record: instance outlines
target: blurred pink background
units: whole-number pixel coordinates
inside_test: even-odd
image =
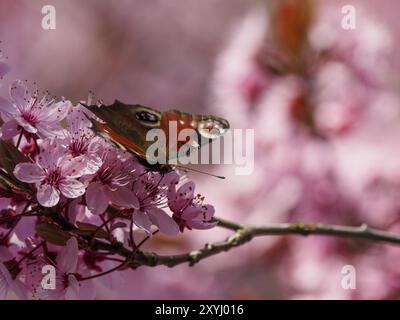
[[[123,0],[53,1],[2,0],[0,15],[0,48],[7,57],[12,71],[1,82],[0,94],[7,97],[8,83],[17,78],[38,83],[40,89],[75,102],[86,99],[90,89],[107,104],[117,99],[130,103],[139,103],[163,110],[174,107],[187,112],[210,113],[228,118],[234,128],[253,128],[256,135],[255,172],[249,176],[235,176],[231,166],[214,167],[214,172],[228,176],[225,182],[200,175],[188,175],[199,184],[199,190],[216,209],[216,215],[241,222],[259,224],[271,222],[301,221],[356,225],[364,222],[388,230],[400,230],[400,151],[399,54],[399,2],[394,0],[343,1],[323,0],[315,2],[315,17],[308,35],[313,50],[327,49],[340,57],[337,61],[330,61],[311,76],[317,92],[305,91],[315,107],[312,111],[316,129],[324,135],[324,140],[316,138],[289,116],[291,103],[305,90],[306,80],[288,70],[276,76],[254,59],[271,30],[268,18],[273,10],[274,1],[226,0]],[[271,237],[256,239],[246,246],[204,261],[194,267],[182,266],[173,269],[144,267],[98,283],[98,299],[175,298],[225,299],[318,298],[351,299],[400,297],[400,249],[392,246],[320,237]],[[208,242],[222,239],[230,233],[216,229],[202,232],[188,232],[176,239],[156,236],[146,249],[166,253],[177,253],[200,247]],[[341,8],[346,3],[357,8],[357,29],[347,32],[340,29]],[[341,267],[353,264],[357,271],[357,290],[346,290],[341,287]],[[41,9],[46,3],[56,7],[56,30],[43,30]]]

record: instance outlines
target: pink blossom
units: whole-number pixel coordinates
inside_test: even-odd
[[[86,193],[86,202],[90,211],[95,214],[100,214],[104,213],[110,203],[125,208],[138,208],[138,201],[134,194],[129,190],[128,185],[134,178],[134,174],[138,165],[130,155],[120,153],[118,150],[103,142],[100,146],[99,152],[101,155],[102,161],[102,165],[98,171],[87,179],[89,182]]]
[[[58,204],[61,194],[68,198],[73,199],[85,194],[85,188],[83,183],[77,180],[85,171],[85,165],[81,159],[75,160],[65,154],[65,148],[60,146],[54,141],[50,140],[46,140],[41,147],[41,151],[37,158],[35,163],[21,163],[16,166],[14,172],[15,176],[20,180],[27,183],[35,183],[37,188],[37,199],[42,206],[48,207],[52,207]]]
[[[194,198],[194,191],[195,187],[194,183],[190,181],[181,186],[176,192],[174,196],[171,197],[168,204],[173,213],[173,219],[178,223],[181,233],[186,226],[189,230],[196,229],[208,229],[212,228],[217,224],[211,221],[215,211],[213,206],[203,204],[204,197],[198,195]]]
[[[38,282],[34,285],[36,288],[34,295],[40,299],[61,300],[68,300],[87,299],[93,297],[93,292],[92,281],[90,280],[79,282],[81,276],[78,272],[79,263],[79,251],[77,239],[72,236],[67,242],[65,247],[58,253],[55,265],[56,271],[55,289],[48,289],[42,288],[41,284]],[[37,276],[40,272],[41,268],[39,266],[32,275]],[[36,280],[41,282],[42,278],[40,277],[35,277]],[[41,265],[45,265],[43,261]]]
[[[55,291],[51,293],[50,297],[59,299],[64,298],[70,300],[79,299],[79,283],[74,273],[76,273],[78,264],[78,244],[76,238],[73,237],[68,240],[66,245],[58,255],[57,258],[57,266],[56,287]]]
[[[91,124],[82,111],[79,106],[73,108],[67,117],[68,130],[64,130],[64,138],[58,142],[66,147],[66,151],[69,155],[77,160],[82,160],[85,165],[85,169],[83,174],[93,174],[102,166],[102,160],[98,152],[99,150],[98,146],[100,143],[100,138],[95,136],[92,130],[89,128]]]
[[[11,102],[0,97],[0,110],[4,124],[1,129],[3,139],[11,139],[20,133],[22,128],[23,132],[43,138],[50,137],[55,137],[61,133],[61,128],[58,123],[66,117],[71,105],[70,101],[62,101],[55,103],[54,99],[50,99],[45,95],[40,99],[36,90],[32,95],[26,86],[21,80],[17,80],[10,86],[10,92]]]
[[[0,51],[0,78],[4,77],[10,70],[9,66],[4,62],[6,60],[1,53]]]
[[[140,228],[145,230],[146,232],[151,233],[151,226],[156,225],[163,234],[176,235],[179,231],[178,226],[175,222],[162,208],[166,205],[167,199],[168,188],[175,178],[174,174],[168,174],[164,182],[164,175],[151,172],[149,172],[135,181],[132,187],[133,193],[137,198],[138,204],[133,213],[133,222]]]

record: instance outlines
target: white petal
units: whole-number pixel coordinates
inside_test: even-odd
[[[41,120],[50,123],[59,122],[63,120],[68,114],[69,110],[71,109],[72,105],[70,101],[61,101],[56,103],[55,103],[47,108],[45,113],[42,113],[41,118]]]
[[[51,138],[62,137],[65,131],[65,130],[56,124],[54,124],[50,125],[42,122],[36,123],[37,133],[42,139]]]
[[[4,140],[8,140],[13,138],[20,133],[20,130],[18,124],[14,119],[11,120],[6,122],[1,128],[1,138]]]
[[[19,111],[16,106],[7,100],[1,97],[0,98],[0,112],[2,112],[13,115],[17,115]]]
[[[59,188],[62,194],[66,197],[72,199],[74,199],[78,197],[83,195],[85,192],[85,188],[84,184],[74,179],[66,179],[60,184]]]
[[[29,123],[26,120],[19,116],[15,117],[15,119],[20,126],[24,128],[27,132],[32,133],[37,133],[37,129]]]
[[[85,172],[86,168],[86,161],[84,157],[80,156],[81,157],[71,158],[66,158],[62,163],[61,167],[61,171],[63,176],[67,176],[71,178],[78,178],[82,176]]]
[[[15,167],[14,171],[14,175],[21,181],[28,183],[34,183],[42,181],[45,177],[43,170],[37,165],[32,163],[20,163]]]
[[[47,207],[52,207],[59,203],[60,195],[60,191],[52,186],[51,186],[47,184],[43,184],[38,187],[37,198],[38,201],[42,206]]]
[[[18,107],[21,107],[27,104],[27,99],[28,101],[30,97],[29,94],[28,89],[23,81],[19,80],[16,80],[11,84],[10,89],[10,95],[12,100],[16,103]]]

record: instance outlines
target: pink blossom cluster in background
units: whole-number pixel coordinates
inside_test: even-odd
[[[356,30],[344,30],[341,26],[341,6],[333,2],[295,1],[277,1],[274,6],[259,6],[254,9],[237,29],[230,44],[218,61],[214,85],[214,106],[230,117],[233,127],[255,128],[256,146],[256,168],[248,183],[242,178],[227,174],[232,181],[224,199],[212,199],[218,209],[230,213],[238,220],[256,224],[293,221],[354,225],[366,224],[388,230],[399,231],[400,193],[400,105],[394,39],[389,29],[375,19],[358,3],[354,3],[357,11]],[[332,299],[395,298],[400,294],[399,270],[400,252],[396,247],[319,237],[303,239],[293,238],[274,239],[256,244],[246,267],[243,260],[236,269],[238,279],[254,268],[254,261],[259,261],[256,269],[260,276],[265,273],[265,286],[271,285],[270,289],[259,288],[254,284],[242,286],[244,292],[249,291],[256,296],[296,298],[328,298]],[[355,267],[357,278],[355,291],[342,288],[342,268],[348,264]],[[240,183],[240,190],[234,187]]]

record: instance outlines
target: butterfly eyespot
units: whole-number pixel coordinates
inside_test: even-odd
[[[137,120],[145,122],[156,123],[159,121],[159,117],[155,114],[151,113],[147,111],[138,111],[140,112],[136,112],[135,116]]]
[[[202,121],[199,123],[198,128],[200,134],[206,138],[210,139],[214,139],[224,135],[229,127],[229,124],[221,121],[217,119],[207,119],[209,120]]]

